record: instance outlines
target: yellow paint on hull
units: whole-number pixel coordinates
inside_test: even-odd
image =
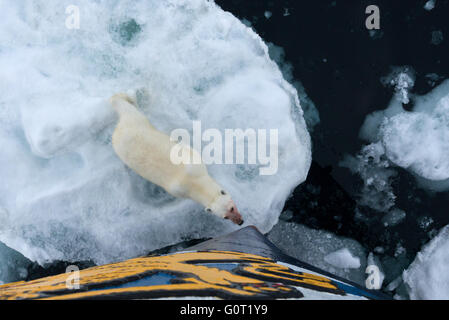
[[[114,298],[145,297],[167,297],[187,295],[192,296],[196,295],[238,298],[251,298],[302,297],[301,292],[295,287],[304,287],[335,294],[342,295],[346,294],[330,279],[312,274],[295,271],[268,258],[252,254],[224,251],[207,251],[205,252],[186,252],[154,257],[142,257],[107,265],[94,267],[80,271],[80,289],[74,290],[67,289],[66,282],[69,274],[62,274],[26,282],[18,282],[0,286],[0,299],[86,299],[97,298],[101,299]],[[160,272],[174,276],[175,281],[161,285],[117,287],[124,283],[129,283]],[[239,266],[231,271],[205,265],[210,264],[225,264],[234,263]]]

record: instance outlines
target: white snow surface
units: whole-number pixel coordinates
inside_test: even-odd
[[[430,0],[425,3],[424,8],[425,10],[430,11],[434,9],[435,8],[436,0]]]
[[[409,104],[409,91],[414,87],[415,81],[415,72],[412,67],[407,66],[402,67],[393,67],[391,72],[388,76],[381,78],[381,82],[382,82],[384,86],[389,86],[394,87],[395,93],[396,93],[396,97],[400,100],[405,104]]]
[[[330,253],[324,257],[324,260],[335,267],[344,269],[347,268],[352,269],[356,269],[360,268],[361,264],[360,263],[360,259],[352,255],[348,248],[343,248],[334,252]]]
[[[414,174],[422,186],[439,191],[443,191],[449,187],[449,80],[446,80],[426,95],[414,97],[415,105],[411,112],[404,110],[398,97],[394,98],[386,110],[375,112],[367,117],[359,135],[370,142],[380,142],[384,148],[386,157],[395,165],[403,168]]]
[[[157,248],[191,238],[212,237],[234,230],[237,226],[204,212],[201,206],[189,200],[175,199],[129,170],[114,153],[109,140],[117,118],[106,102],[109,97],[117,92],[146,88],[150,97],[143,110],[157,128],[167,133],[176,128],[192,129],[192,120],[201,120],[203,128],[275,129],[279,129],[279,171],[274,176],[258,176],[258,165],[210,165],[209,172],[232,196],[247,224],[254,224],[263,232],[268,232],[277,221],[283,205],[293,188],[305,180],[311,161],[310,137],[307,131],[296,90],[284,79],[278,67],[269,57],[267,47],[258,35],[231,14],[224,11],[212,2],[204,0],[116,0],[100,1],[80,0],[76,2],[80,12],[80,29],[67,29],[65,23],[68,16],[65,11],[73,0],[23,1],[0,0],[0,85],[3,89],[0,104],[0,241],[38,263],[56,259],[73,260],[90,259],[99,264],[136,256]]]
[[[449,275],[447,271],[449,263],[449,225],[441,230],[439,234],[418,253],[415,259],[408,269],[404,271],[403,278],[408,288],[408,292],[411,299],[442,300],[449,300]]]

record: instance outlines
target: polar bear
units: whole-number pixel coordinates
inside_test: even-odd
[[[230,196],[215,180],[210,177],[204,164],[174,164],[170,159],[170,152],[177,143],[171,140],[169,136],[157,130],[149,121],[136,107],[136,100],[124,93],[120,93],[111,97],[109,102],[120,117],[112,136],[112,145],[117,155],[125,164],[142,177],[159,186],[175,197],[189,198],[203,205],[207,211],[221,218],[228,219],[239,225],[243,224],[242,217]],[[197,151],[185,145],[185,147],[191,156],[200,157]]]

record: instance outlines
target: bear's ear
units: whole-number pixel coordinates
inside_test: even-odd
[[[205,208],[205,211],[210,213],[211,212],[213,211],[209,208]]]

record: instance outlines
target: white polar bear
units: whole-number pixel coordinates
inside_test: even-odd
[[[157,130],[137,108],[135,100],[126,94],[122,93],[110,97],[110,103],[119,116],[119,120],[112,136],[112,144],[115,151],[122,161],[139,175],[153,183],[160,186],[175,197],[189,198],[201,204],[210,212],[222,218],[229,219],[239,225],[243,224],[242,218],[229,194],[223,190],[218,183],[209,176],[207,169],[203,163],[186,165],[182,164],[174,164],[170,159],[170,153],[176,142],[170,140],[169,136]],[[192,157],[200,157],[197,151],[188,146],[184,146]]]

